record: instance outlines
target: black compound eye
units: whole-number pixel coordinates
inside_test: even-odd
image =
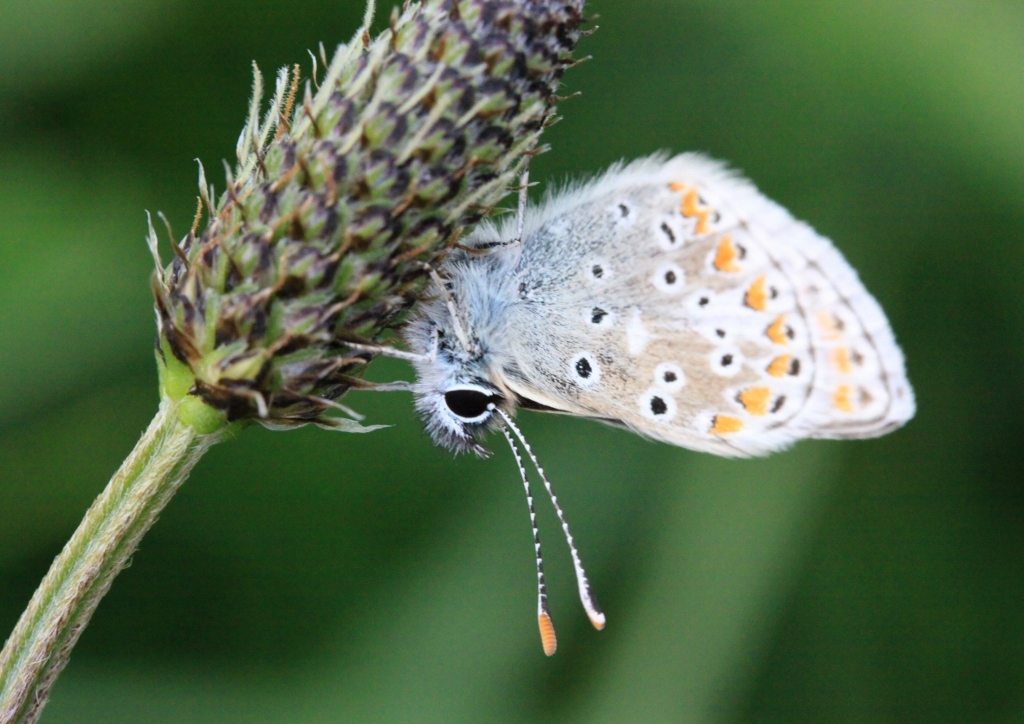
[[[456,389],[448,391],[444,395],[445,403],[451,412],[458,417],[466,419],[473,419],[479,417],[485,413],[490,405],[498,399],[496,395],[490,395],[481,390],[471,389]]]

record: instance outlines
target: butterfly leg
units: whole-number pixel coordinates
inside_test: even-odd
[[[462,246],[462,248],[477,254],[489,253],[495,250],[517,245],[521,243],[524,232],[526,213],[529,195],[529,155],[524,162],[524,166],[519,178],[516,233],[514,238],[503,240],[494,240],[480,243],[471,247]]]
[[[449,313],[454,333],[459,342],[466,351],[475,352],[476,348],[466,331],[462,323],[455,300],[448,285],[431,265],[425,263],[425,267],[444,300]],[[433,348],[431,362],[436,357],[439,340],[439,332],[435,326],[434,333]]]
[[[429,363],[435,360],[436,354],[436,341],[435,344],[435,350],[430,354],[420,354],[397,349],[383,345],[370,345],[345,341],[345,345],[355,350],[367,352],[378,355],[400,359],[410,362],[417,363]]]
[[[314,397],[313,400],[330,408],[338,410],[347,415],[355,421],[360,422],[364,420],[365,416],[357,412],[348,406],[338,402],[335,400],[319,397]]]
[[[431,351],[427,354],[419,354],[384,345],[372,345],[350,342],[344,342],[350,348],[383,356],[395,358],[414,363],[431,363],[435,361],[438,355],[440,335],[439,330],[435,327],[432,334],[432,344]],[[412,387],[409,383],[401,382],[382,384],[374,384],[370,387],[364,388],[379,391],[411,391]]]
[[[403,381],[399,381],[387,383],[379,383],[363,380],[364,383],[354,388],[354,391],[387,392],[410,392],[414,391],[414,387],[413,383]]]
[[[519,178],[516,234],[514,238],[508,240],[488,243],[486,246],[487,250],[517,245],[521,243],[524,233],[526,212],[529,198],[529,168],[530,158],[528,155],[524,162],[524,166]]]
[[[520,185],[518,197],[517,222],[517,231],[515,239],[510,244],[520,244],[523,237],[525,222],[525,218],[529,193],[529,170],[530,156],[525,159],[523,171],[520,176]]]

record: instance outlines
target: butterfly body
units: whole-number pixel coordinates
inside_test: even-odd
[[[514,224],[482,224],[439,270],[445,289],[435,289],[407,328],[406,341],[417,354],[417,405],[436,441],[452,449],[482,451],[478,440],[501,422],[484,408],[486,400],[509,415],[522,406],[602,420],[672,444],[727,456],[763,455],[803,438],[876,437],[904,424],[915,412],[902,356],[883,312],[833,245],[719,164],[693,153],[669,159],[658,156],[613,168],[598,179],[553,196],[526,215],[522,239],[516,242]]]

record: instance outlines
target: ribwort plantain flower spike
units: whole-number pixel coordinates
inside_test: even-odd
[[[400,319],[422,288],[428,272],[457,241],[461,230],[479,220],[506,194],[525,160],[537,151],[540,132],[555,120],[556,90],[581,33],[582,0],[427,0],[393,11],[388,28],[372,41],[367,31],[374,10],[371,2],[363,27],[348,44],[340,46],[321,77],[302,83],[298,69],[280,71],[269,108],[261,115],[262,79],[257,68],[248,122],[238,140],[236,169],[228,172],[226,191],[216,198],[200,164],[200,206],[193,229],[174,249],[174,260],[162,266],[151,224],[149,241],[158,266],[153,282],[159,331],[158,350],[164,395],[192,403],[197,430],[237,420],[256,420],[270,428],[315,424],[350,431],[363,429],[354,420],[327,415],[357,379],[372,355],[345,345],[371,342]]]

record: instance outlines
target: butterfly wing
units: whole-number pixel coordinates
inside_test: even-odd
[[[529,216],[514,273],[519,297],[501,318],[497,378],[522,398],[556,410],[622,423],[643,435],[693,449],[733,456],[765,454],[802,438],[851,438],[881,436],[912,418],[915,407],[902,356],[883,311],[832,244],[759,193],[752,184],[699,155],[687,154],[670,159],[656,157],[613,169],[596,180],[552,197]],[[508,229],[480,231],[474,242],[483,244],[489,235],[508,238]]]

